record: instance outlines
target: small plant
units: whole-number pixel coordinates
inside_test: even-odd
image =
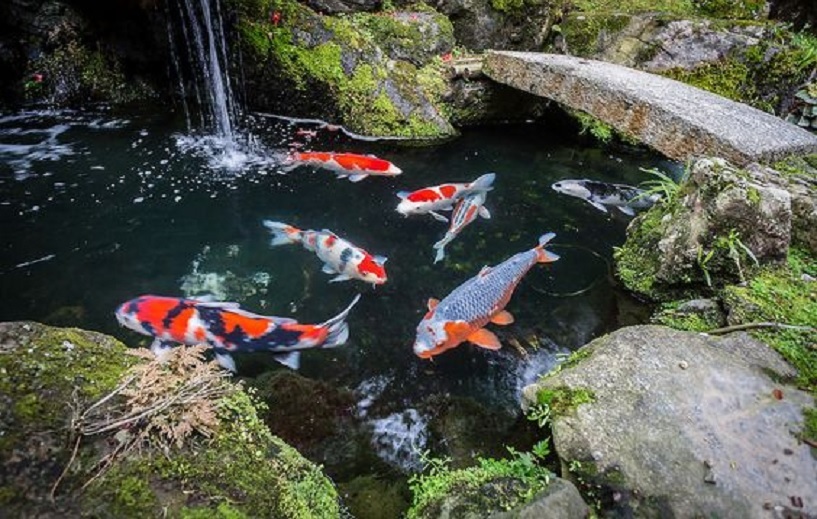
[[[527,419],[537,423],[538,427],[543,428],[550,422],[551,416],[550,407],[546,404],[538,403],[530,407],[526,415]]]
[[[648,198],[654,195],[659,195],[662,204],[670,204],[675,198],[679,190],[679,184],[674,181],[670,176],[656,168],[638,168],[643,172],[653,175],[656,178],[645,181],[640,184],[645,192],[641,194],[635,199]]]

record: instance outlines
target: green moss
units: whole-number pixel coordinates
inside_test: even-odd
[[[657,245],[661,237],[661,221],[665,211],[660,203],[635,218],[628,228],[627,240],[623,246],[614,249],[615,268],[617,277],[628,290],[657,300],[659,296],[654,289],[655,281],[655,275],[659,267],[659,259],[657,255]]]
[[[251,517],[238,510],[228,503],[220,503],[215,509],[207,508],[186,508],[181,510],[180,515],[180,519],[249,519]]]
[[[804,424],[803,437],[813,442],[817,442],[817,408],[809,408],[803,410],[804,420]]]
[[[409,519],[440,516],[440,507],[443,499],[450,496],[458,501],[457,515],[464,517],[474,514],[481,516],[487,516],[494,512],[507,511],[526,503],[549,484],[552,476],[551,471],[538,464],[535,454],[521,453],[509,449],[514,457],[507,459],[477,458],[477,466],[455,470],[450,469],[444,461],[430,460],[431,469],[425,474],[411,477],[410,482],[413,499],[412,505],[405,516]]]
[[[592,356],[593,350],[587,347],[583,347],[571,353],[567,359],[560,365],[562,369],[567,369],[573,367],[577,365],[582,361]]]
[[[651,322],[673,328],[679,330],[701,332],[719,328],[722,324],[718,316],[706,313],[688,312],[679,311],[678,308],[682,302],[676,301],[662,304],[658,311],[651,317]]]
[[[538,404],[545,406],[549,408],[553,416],[565,416],[573,413],[579,405],[593,402],[595,399],[593,392],[585,388],[570,388],[566,386],[554,387],[556,388],[546,387],[542,388],[538,391],[536,396]]]
[[[4,409],[0,423],[12,423],[15,427],[4,427],[5,434],[0,439],[0,455],[5,458],[9,453],[5,449],[11,447],[17,441],[39,431],[64,428],[66,397],[73,394],[77,404],[93,401],[116,387],[122,373],[134,362],[134,358],[126,354],[126,347],[116,340],[103,335],[72,328],[53,328],[33,323],[14,323],[13,327],[16,331],[9,337],[17,346],[14,354],[0,355],[0,395],[5,395],[14,405]]]
[[[681,15],[691,15],[695,13],[695,5],[693,0],[574,0],[573,4],[578,11],[589,13],[627,13],[631,14],[653,12],[669,13]]]
[[[808,181],[817,179],[817,154],[803,156],[797,155],[788,157],[774,164],[772,167],[777,171],[788,177],[801,178]]]
[[[404,483],[397,483],[389,482],[371,475],[358,477],[347,483],[340,485],[340,489],[344,497],[344,502],[354,518],[359,519],[397,518],[403,516],[409,506],[409,500],[408,489]]]
[[[570,14],[562,22],[559,26],[559,31],[563,36],[571,54],[579,56],[589,57],[600,51],[599,42],[608,35],[617,34],[626,28],[630,21],[630,16],[616,12],[594,12],[592,13]]]
[[[770,34],[756,45],[737,49],[718,62],[706,64],[691,70],[681,69],[672,69],[661,73],[669,77],[739,102],[745,103],[767,112],[773,113],[780,107],[783,95],[806,80],[812,64],[808,57],[811,52],[808,47],[797,44],[797,35],[779,26],[771,26],[766,29]]]
[[[96,480],[87,490],[87,507],[104,505],[104,509],[117,511],[115,516],[130,517],[152,516],[160,512],[157,496],[160,488],[164,497],[163,507],[177,508],[184,517],[213,517],[215,512],[226,518],[253,517],[302,518],[336,518],[339,514],[338,495],[331,483],[318,467],[307,461],[291,447],[271,434],[257,414],[256,405],[247,393],[239,391],[223,399],[220,411],[221,428],[215,436],[170,457],[150,456],[131,458],[117,465],[103,477]],[[128,482],[156,480],[150,487],[132,485]],[[185,496],[168,504],[168,495]],[[197,503],[189,509],[188,502]]]
[[[817,392],[817,351],[812,346],[817,343],[817,332],[813,331],[817,323],[817,287],[814,282],[802,280],[803,273],[813,276],[817,273],[817,259],[795,249],[790,252],[787,267],[774,269],[766,268],[751,279],[746,286],[730,286],[723,290],[724,303],[729,309],[730,323],[775,322],[791,325],[813,327],[809,330],[781,329],[753,331],[752,334],[770,345],[792,364],[798,371],[797,384]]]
[[[702,15],[720,19],[758,19],[762,14],[766,5],[766,0],[693,0],[697,12]]]

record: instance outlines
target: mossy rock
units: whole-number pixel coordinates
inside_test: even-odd
[[[410,13],[405,18],[362,13],[349,17],[322,16],[292,0],[237,1],[239,5],[239,30],[247,71],[247,88],[249,104],[255,109],[273,110],[282,114],[316,116],[345,125],[353,132],[374,136],[391,136],[419,139],[448,137],[457,133],[443,114],[442,96],[446,87],[440,60],[430,56],[439,49],[428,45],[428,35],[411,20]],[[450,26],[442,22],[443,17],[429,9],[421,14],[428,23],[423,26],[436,27],[440,35],[450,34]],[[269,23],[270,11],[280,12],[280,23]],[[397,59],[392,59],[384,49],[390,49]]]
[[[106,471],[100,471],[102,459],[130,433],[125,429],[92,436],[81,436],[78,443],[72,424],[78,413],[116,388],[128,368],[139,361],[123,344],[109,336],[77,329],[55,328],[31,322],[0,323],[0,431],[0,455],[4,460],[4,469],[0,474],[0,505],[8,516],[119,517],[292,517],[338,517],[338,493],[320,469],[270,432],[257,415],[256,406],[249,395],[239,388],[217,402],[219,428],[212,438],[194,437],[183,446],[160,454],[147,445],[114,462]]]

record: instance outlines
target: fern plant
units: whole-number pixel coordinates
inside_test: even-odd
[[[656,178],[645,181],[639,185],[645,191],[637,196],[636,200],[656,195],[660,197],[661,203],[665,204],[669,204],[674,201],[679,190],[679,184],[674,181],[669,175],[655,168],[638,168],[643,172],[648,173]]]

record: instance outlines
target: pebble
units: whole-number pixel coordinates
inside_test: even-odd
[[[682,370],[686,370],[688,367],[688,363],[685,361],[680,361],[678,365]]]

